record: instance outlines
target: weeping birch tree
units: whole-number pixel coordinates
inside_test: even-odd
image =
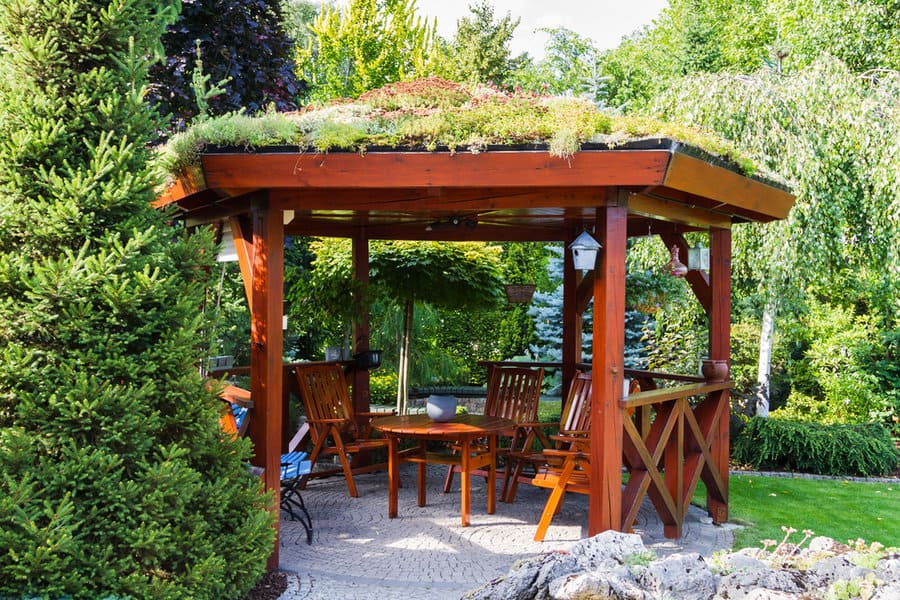
[[[663,117],[717,132],[740,143],[764,165],[788,178],[795,186],[796,204],[788,219],[766,225],[735,228],[735,277],[755,282],[763,299],[764,310],[760,365],[764,379],[779,302],[821,296],[838,305],[852,306],[880,320],[884,328],[896,327],[900,308],[900,177],[900,73],[886,70],[857,74],[837,59],[825,57],[798,73],[787,75],[767,69],[750,76],[725,74],[694,76],[675,83],[657,108]],[[763,393],[759,400],[760,413],[767,410],[767,398]]]

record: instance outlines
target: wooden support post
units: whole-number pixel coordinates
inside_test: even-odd
[[[562,389],[567,390],[574,377],[577,363],[581,362],[582,357],[581,350],[582,313],[577,310],[577,295],[581,274],[575,270],[572,253],[567,247],[574,239],[575,233],[565,243],[563,253],[564,257],[563,266],[563,311],[562,320],[563,324],[562,343]]]
[[[591,415],[591,489],[589,497],[589,536],[610,529],[620,530],[622,526],[622,503],[623,411],[619,404],[623,397],[624,351],[625,262],[627,229],[627,193],[613,187],[609,192],[607,206],[598,210],[595,225],[595,237],[602,245],[594,282],[593,359],[593,392]]]
[[[369,278],[369,258],[368,239],[364,233],[352,239],[352,257],[354,278],[364,286],[368,286]],[[352,397],[355,414],[359,415],[370,410],[370,387],[369,372],[364,369],[356,369],[353,375],[353,382]],[[369,306],[365,304],[353,324],[354,354],[370,350]],[[357,427],[364,427],[369,420],[364,416],[357,416]],[[364,461],[364,456],[359,458]]]
[[[255,453],[251,461],[254,465],[264,468],[265,487],[274,493],[273,512],[279,513],[280,462],[282,435],[282,370],[283,338],[282,334],[284,233],[281,211],[269,209],[267,195],[260,195],[251,201],[252,236],[253,240],[251,338],[251,393],[254,403],[254,417],[250,422],[249,432],[254,445]],[[278,542],[277,538],[266,567],[273,570],[278,567]]]
[[[710,284],[712,301],[710,315],[710,358],[716,360],[726,360],[730,366],[731,275],[731,231],[726,229],[715,229],[710,231]],[[729,390],[723,390],[718,401],[724,404],[711,448],[711,455],[717,463],[709,468],[717,468],[725,488],[726,497],[724,502],[707,495],[707,505],[709,514],[716,523],[725,523],[728,518],[728,504],[727,499],[729,468],[730,406]]]

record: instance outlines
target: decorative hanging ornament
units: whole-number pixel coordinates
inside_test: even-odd
[[[672,245],[670,249],[671,259],[664,267],[665,271],[671,275],[677,277],[684,277],[688,271],[688,267],[680,262],[679,255],[680,251],[677,245]]]

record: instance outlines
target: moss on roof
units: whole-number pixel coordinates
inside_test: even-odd
[[[292,146],[298,150],[324,152],[338,150],[364,152],[385,148],[478,153],[496,145],[542,147],[555,156],[567,157],[586,145],[598,144],[614,148],[642,139],[665,139],[687,145],[747,176],[759,176],[756,164],[732,143],[715,135],[645,117],[621,115],[599,109],[590,101],[581,98],[539,95],[517,91],[502,91],[489,86],[460,84],[432,77],[393,84],[365,93],[357,99],[344,99],[290,113],[267,112],[254,116],[238,113],[203,120],[171,138],[159,151],[160,167],[170,176],[197,164],[201,153],[210,146],[238,147],[250,151],[273,146]]]

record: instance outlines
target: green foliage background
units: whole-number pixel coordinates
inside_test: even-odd
[[[159,35],[175,15],[172,3],[146,0],[111,2],[25,0],[0,4],[0,254],[0,596],[180,598],[227,598],[242,595],[262,570],[273,543],[272,517],[258,481],[245,471],[250,443],[224,438],[218,424],[220,404],[196,369],[202,323],[198,316],[213,248],[210,234],[190,236],[169,224],[170,215],[151,209],[157,180],[149,166],[148,144],[162,123],[144,104],[148,59],[160,56]]]

